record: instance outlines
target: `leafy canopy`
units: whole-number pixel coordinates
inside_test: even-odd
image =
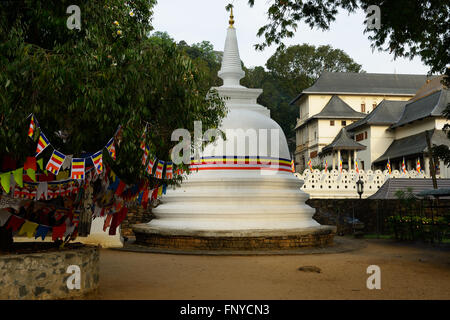
[[[169,152],[175,143],[169,140],[174,129],[183,128],[193,131],[193,121],[200,120],[206,128],[218,127],[225,112],[224,102],[204,85],[206,76],[177,46],[170,42],[156,42],[147,36],[152,29],[151,22],[155,0],[103,0],[99,1],[77,0],[21,0],[3,2],[0,8],[0,157],[10,154],[21,164],[26,156],[33,155],[37,144],[27,137],[29,119],[25,119],[28,114],[34,113],[53,147],[66,154],[81,155],[85,152],[95,152],[102,149],[115,132],[119,124],[123,125],[122,139],[117,149],[117,161],[111,164],[118,174],[130,182],[134,182],[144,177],[144,170],[140,163],[142,152],[139,148],[141,135],[147,122],[150,130],[147,139],[153,153],[160,159],[169,160]],[[66,26],[67,17],[66,8],[74,3],[81,8],[81,30],[69,30]],[[53,148],[47,148],[43,155],[48,158]]]

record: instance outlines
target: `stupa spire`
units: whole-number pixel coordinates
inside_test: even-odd
[[[221,68],[218,73],[218,75],[224,82],[223,87],[241,87],[240,80],[246,75],[242,69],[237,40],[236,31],[234,27],[234,19],[233,12],[231,6],[230,15],[229,26],[227,32]]]

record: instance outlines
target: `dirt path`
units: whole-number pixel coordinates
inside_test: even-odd
[[[100,261],[100,288],[98,294],[88,298],[97,299],[223,299],[227,300],[240,299],[450,299],[450,251],[424,246],[418,246],[396,243],[385,240],[354,240],[369,242],[366,248],[346,253],[288,256],[202,256],[138,253],[109,250],[102,250]],[[381,290],[367,290],[366,285],[367,276],[366,268],[373,263],[381,268]],[[316,266],[321,269],[321,273],[297,271],[300,266]]]

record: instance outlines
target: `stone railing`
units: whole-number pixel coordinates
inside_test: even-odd
[[[389,174],[387,170],[382,171],[378,170],[374,171],[370,170],[366,171],[362,170],[358,173],[353,169],[349,171],[345,170],[340,171],[336,170],[328,171],[312,170],[306,169],[303,174],[295,173],[298,178],[304,181],[302,190],[309,194],[311,199],[318,198],[333,198],[337,199],[352,198],[359,198],[356,188],[356,182],[360,177],[364,184],[364,192],[362,197],[366,198],[372,195],[390,178],[429,178],[423,171],[420,173],[412,170],[405,173],[394,170]]]

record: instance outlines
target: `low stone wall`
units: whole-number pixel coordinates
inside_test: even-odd
[[[130,237],[134,237],[134,233],[132,229],[132,225],[136,224],[145,223],[149,222],[153,217],[152,213],[151,212],[151,208],[146,210],[141,207],[133,209],[129,209],[127,216],[124,220],[121,225],[121,235],[128,238]]]
[[[215,236],[207,235],[190,235],[168,234],[164,232],[156,233],[152,231],[147,233],[144,227],[139,231],[139,227],[135,225],[136,244],[144,245],[158,249],[183,250],[206,250],[241,251],[264,250],[289,250],[307,247],[325,247],[333,244],[333,240],[335,233],[335,228],[331,227],[323,226],[319,228],[314,228],[295,231],[295,229],[287,231],[271,231],[266,234],[244,235],[239,236],[219,235]]]
[[[0,255],[0,299],[26,299],[31,300],[76,298],[96,290],[99,284],[99,252],[98,247],[86,246],[70,249],[64,249],[60,251],[28,254]],[[67,268],[72,265],[79,266],[81,273],[81,284],[80,289],[69,290],[67,284],[67,280],[72,274],[67,272]]]
[[[410,211],[401,200],[344,199],[309,199],[306,203],[317,210],[313,217],[317,221],[321,224],[326,225],[333,225],[337,227],[337,234],[348,234],[352,233],[352,221],[353,217],[364,223],[364,227],[363,231],[367,233],[377,233],[382,234],[388,232],[388,227],[385,221],[389,216],[402,214],[403,215],[409,215],[409,214],[426,216],[430,217],[433,213],[435,216],[438,210],[429,208],[432,204],[432,200],[426,200],[418,201],[416,207]],[[450,200],[440,200],[440,206],[447,206],[447,208],[440,208],[440,213],[449,212]]]

